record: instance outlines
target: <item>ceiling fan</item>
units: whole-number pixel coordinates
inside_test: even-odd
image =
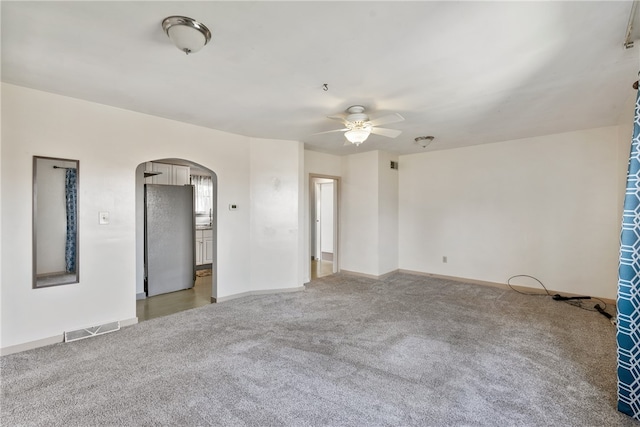
[[[329,119],[342,121],[345,128],[317,133],[320,134],[335,132],[344,132],[348,142],[358,146],[368,138],[371,133],[391,138],[395,138],[401,134],[400,130],[381,128],[377,126],[404,121],[404,118],[400,114],[396,113],[380,117],[371,121],[365,112],[365,108],[359,105],[355,105],[348,108],[345,115],[332,116],[328,116]]]

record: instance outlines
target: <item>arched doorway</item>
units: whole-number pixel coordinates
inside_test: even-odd
[[[174,158],[164,158],[141,163],[136,169],[136,308],[138,320],[143,321],[215,302],[217,295],[217,175],[211,170],[193,161]],[[149,270],[154,264],[147,257],[153,252],[145,245],[153,241],[148,239],[145,193],[151,190],[173,190],[164,186],[186,186],[193,186],[193,206],[188,208],[193,218],[193,226],[188,237],[189,246],[194,252],[178,262],[188,265],[193,275],[193,286],[176,286],[185,290],[156,291],[149,293],[150,288],[157,289],[149,284],[149,278],[154,277],[154,284],[158,276],[153,276]],[[171,226],[173,219],[168,213],[166,222],[173,233],[177,232]],[[167,235],[169,243],[163,243],[171,251],[172,236]],[[174,278],[168,278],[170,283]]]

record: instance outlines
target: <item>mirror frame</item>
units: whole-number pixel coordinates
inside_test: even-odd
[[[32,288],[37,289],[61,285],[79,283],[79,231],[78,222],[79,200],[79,188],[80,162],[79,160],[33,155],[32,205]],[[76,175],[76,195],[75,218],[76,224],[75,247],[75,274],[60,272],[61,277],[58,281],[54,280],[55,274],[51,274],[51,279],[44,282],[38,283],[38,255],[37,257],[38,249],[38,160],[46,160],[64,162],[71,162],[75,163]],[[60,168],[67,169],[69,166],[59,166],[53,165],[52,168]]]

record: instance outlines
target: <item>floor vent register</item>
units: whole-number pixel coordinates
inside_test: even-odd
[[[96,326],[89,327],[67,332],[64,333],[64,342],[71,342],[100,335],[120,330],[120,321],[115,321]]]

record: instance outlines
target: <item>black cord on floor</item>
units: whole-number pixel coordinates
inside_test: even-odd
[[[511,290],[524,295],[533,296],[551,296],[553,297],[544,284],[540,280],[533,276],[529,275],[514,275],[507,280],[507,284]],[[534,280],[544,289],[545,293],[529,293],[520,291],[514,288],[511,283],[511,279],[523,277],[529,278]],[[607,304],[602,300],[598,298],[592,297],[586,297],[582,299],[568,300],[558,299],[565,303],[584,310],[588,311],[599,312],[595,307],[591,308],[584,305],[584,300],[594,300],[599,301],[602,305],[600,306],[603,311],[607,309]]]
[[[584,305],[584,300],[568,300],[566,301],[562,301],[570,305],[580,308],[584,310],[597,312],[599,310],[595,309],[595,305],[594,304],[593,308],[588,308],[590,307]],[[590,297],[591,300],[595,300],[600,302],[602,305],[599,306],[603,309],[601,310],[606,310],[607,306],[605,302],[598,298],[592,297]]]
[[[532,276],[528,275],[515,275],[511,277],[507,280],[507,284],[511,290],[524,295],[535,296],[551,296],[551,295],[548,290],[542,282],[538,279]],[[542,294],[543,293],[529,293],[520,291],[514,288],[511,283],[511,280],[515,278],[519,278],[520,277],[525,277],[530,278],[534,280],[539,283],[546,293]]]

